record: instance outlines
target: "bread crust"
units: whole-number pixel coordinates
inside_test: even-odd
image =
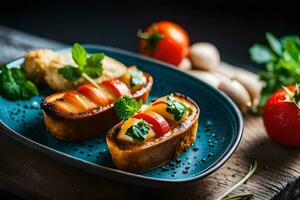
[[[130,172],[137,173],[148,171],[165,163],[171,159],[180,155],[183,151],[187,149],[192,145],[195,140],[197,132],[199,116],[200,116],[200,110],[196,103],[191,99],[180,94],[176,93],[175,96],[182,98],[191,103],[193,106],[192,110],[193,112],[185,121],[181,123],[167,134],[166,135],[149,142],[147,141],[140,145],[125,149],[120,146],[116,140],[116,136],[122,125],[123,121],[118,124],[111,129],[106,137],[106,141],[114,163],[116,167],[122,170]]]

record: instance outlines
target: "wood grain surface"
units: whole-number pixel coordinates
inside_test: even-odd
[[[207,177],[201,180],[183,185],[177,188],[163,189],[151,189],[143,188],[139,188],[110,181],[81,171],[51,159],[41,153],[34,151],[2,134],[0,135],[0,174],[2,186],[22,196],[30,198],[71,199],[135,199],[140,197],[147,193],[147,198],[196,199],[215,199],[228,188],[238,182],[247,171],[251,161],[257,160],[259,165],[258,169],[252,178],[235,192],[250,192],[255,194],[255,199],[269,199],[277,193],[286,185],[288,181],[293,180],[300,175],[300,152],[296,149],[285,148],[276,144],[269,139],[266,134],[260,117],[247,116],[245,119],[245,129],[244,136],[240,145],[233,155],[219,170]]]
[[[249,192],[254,193],[256,199],[270,199],[280,191],[286,185],[288,181],[294,180],[300,176],[300,154],[299,149],[292,149],[283,147],[271,141],[266,134],[263,126],[261,117],[253,116],[245,116],[245,129],[243,138],[238,148],[230,159],[218,170],[204,179],[183,185],[176,188],[164,189],[152,189],[135,187],[114,182],[98,177],[63,164],[25,146],[1,133],[0,134],[0,187],[22,197],[33,199],[134,199],[171,199],[215,199],[244,176],[253,160],[257,160],[258,164],[258,169],[251,179],[237,190],[236,193],[245,192]],[[16,49],[20,48],[18,44],[23,35],[10,29],[4,29],[0,27],[0,39],[10,31],[8,40],[6,35],[5,46],[11,46],[7,49]],[[60,46],[45,40],[38,38],[39,44],[34,43],[34,37],[28,35],[29,40],[36,45],[27,46],[21,45],[23,49],[31,49],[37,47]],[[8,57],[13,58],[20,56],[25,50],[21,50],[18,54],[8,53],[3,58],[2,62],[6,62]],[[4,48],[1,48],[3,53]]]

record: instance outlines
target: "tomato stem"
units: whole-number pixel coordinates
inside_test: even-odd
[[[164,38],[164,35],[158,32],[156,26],[154,25],[156,24],[152,25],[152,33],[143,32],[142,30],[138,30],[137,34],[138,38],[142,39],[146,41],[146,45],[145,50],[147,50],[151,52],[151,53],[157,48],[158,44],[159,41]]]
[[[283,88],[287,94],[286,97],[286,101],[294,103],[300,110],[300,93],[299,86],[297,83],[295,86],[295,91],[292,91],[287,88],[288,87],[283,87]]]

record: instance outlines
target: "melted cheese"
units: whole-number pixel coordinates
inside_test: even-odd
[[[137,143],[141,142],[141,141],[133,138],[127,135],[126,134],[127,130],[138,121],[139,121],[139,119],[131,118],[126,121],[125,121],[120,130],[117,136],[117,139],[124,142]],[[147,136],[146,140],[142,141],[144,142],[147,140],[151,139],[151,138],[155,137],[155,132],[150,128],[148,133]]]
[[[161,115],[165,118],[172,121],[180,122],[185,121],[189,115],[189,113],[188,112],[184,113],[180,120],[178,121],[177,121],[174,119],[174,115],[171,113],[167,112],[167,104],[162,102],[155,105],[152,105],[152,104],[145,109],[146,110],[152,111],[156,112]],[[187,103],[181,101],[175,97],[177,100],[183,103],[188,107],[190,106],[186,104]]]

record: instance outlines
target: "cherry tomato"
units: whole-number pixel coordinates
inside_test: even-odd
[[[265,111],[263,115],[263,119],[265,127],[269,136],[275,141],[281,144],[289,146],[300,146],[300,111],[299,107],[300,106],[293,102],[296,102],[299,104],[300,96],[299,92],[295,92],[297,87],[289,85],[288,90],[293,93],[289,95],[287,91],[283,89],[281,89],[274,93],[269,99],[265,107]]]
[[[109,101],[103,92],[99,89],[91,85],[87,84],[85,85],[83,85],[78,88],[77,91],[81,94],[85,96],[93,102],[98,105],[104,106],[109,104]]]
[[[126,95],[131,96],[131,94],[130,90],[126,85],[126,84],[121,81],[117,79],[112,79],[114,80],[108,80],[103,82],[103,85],[111,89],[112,89],[113,92],[119,96],[123,96]]]
[[[142,119],[144,120],[153,126],[151,127],[155,132],[158,136],[162,136],[166,133],[170,131],[170,127],[168,123],[162,116],[155,112],[151,111],[144,111],[146,112],[138,113],[132,117],[138,119]]]
[[[142,54],[164,61],[172,64],[177,66],[182,62],[183,58],[187,56],[189,49],[189,37],[186,31],[180,26],[174,23],[167,21],[161,21],[151,25],[143,32],[138,32],[138,37],[140,38],[139,43],[139,52]]]

